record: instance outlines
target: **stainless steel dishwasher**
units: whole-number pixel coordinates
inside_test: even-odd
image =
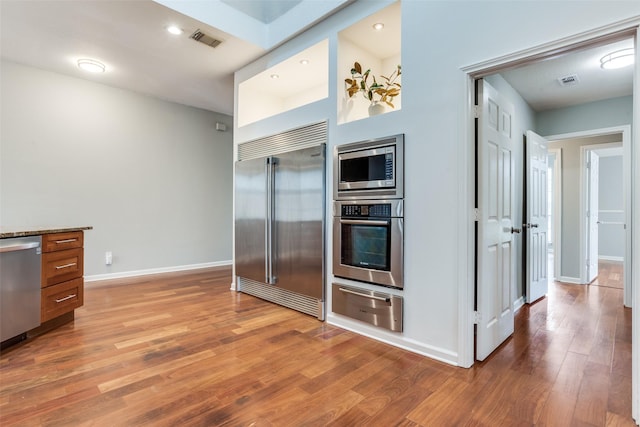
[[[13,338],[20,340],[26,338],[26,332],[40,325],[41,282],[41,236],[0,239],[0,343]]]

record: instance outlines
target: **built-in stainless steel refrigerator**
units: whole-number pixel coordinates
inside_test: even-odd
[[[317,317],[324,321],[324,270],[325,188],[325,143],[313,147],[271,156],[238,161],[235,165],[235,271],[237,290],[253,295]]]

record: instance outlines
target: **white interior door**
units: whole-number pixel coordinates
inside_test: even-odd
[[[598,198],[599,176],[599,156],[593,150],[589,150],[587,158],[588,159],[587,168],[587,198],[588,202],[587,207],[587,219],[586,223],[587,227],[587,282],[590,283],[595,280],[598,274],[598,240],[599,202]]]
[[[532,303],[546,295],[548,291],[548,257],[547,250],[548,228],[548,195],[547,191],[548,177],[548,166],[547,162],[548,156],[547,142],[544,138],[529,130],[526,134],[526,221],[522,229],[526,235],[526,260],[525,264],[526,290],[525,299],[527,303]]]
[[[484,80],[478,80],[478,96],[479,112],[477,150],[478,156],[477,174],[478,190],[478,205],[477,268],[476,291],[477,302],[476,359],[483,360],[514,332],[513,291],[515,287],[515,265],[516,259],[513,241],[514,189],[514,160],[513,156],[514,140],[512,133],[513,106],[500,96],[498,92]]]

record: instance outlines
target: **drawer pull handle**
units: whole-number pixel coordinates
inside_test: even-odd
[[[56,303],[60,303],[62,302],[76,297],[76,294],[72,294],[60,299],[56,299],[55,301]]]
[[[69,263],[67,264],[54,267],[58,270],[74,266],[77,264],[75,263]]]
[[[391,299],[386,297],[382,297],[366,294],[364,294],[347,289],[343,288],[339,288],[340,291],[346,293],[351,294],[362,297],[380,301],[388,303],[392,300]]]
[[[57,240],[54,242],[57,244],[65,243],[69,243],[77,241],[76,237],[71,239]]]

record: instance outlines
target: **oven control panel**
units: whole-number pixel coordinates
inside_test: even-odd
[[[381,203],[379,204],[357,204],[341,205],[341,217],[378,217],[391,218],[391,203]]]

